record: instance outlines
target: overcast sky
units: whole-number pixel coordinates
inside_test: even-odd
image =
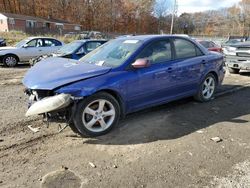
[[[239,0],[178,0],[178,14],[180,14],[185,12],[189,13],[198,12],[209,10],[215,10],[226,7],[229,7],[241,1]]]

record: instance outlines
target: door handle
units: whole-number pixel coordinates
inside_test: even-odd
[[[171,68],[170,66],[167,70],[168,72],[172,72],[173,70],[172,66]]]
[[[207,63],[207,61],[206,60],[202,60],[201,64],[202,63],[204,65],[208,64]]]

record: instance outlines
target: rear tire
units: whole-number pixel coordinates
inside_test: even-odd
[[[100,92],[86,98],[77,104],[74,116],[73,117],[74,125],[75,127],[79,132],[82,136],[87,136],[94,137],[103,135],[107,133],[118,123],[120,115],[120,108],[119,104],[115,98],[111,95],[105,92]]]
[[[241,69],[237,69],[228,67],[229,73],[234,74],[239,74],[240,70]]]
[[[211,73],[209,73],[201,83],[199,87],[199,90],[195,96],[194,95],[195,100],[199,101],[200,102],[207,102],[214,98],[213,97],[215,93],[217,85],[217,80],[213,74]]]
[[[3,62],[4,66],[9,67],[15,67],[18,63],[18,58],[14,55],[6,55],[5,57],[4,55]]]

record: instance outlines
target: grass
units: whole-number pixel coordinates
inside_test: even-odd
[[[6,41],[8,46],[12,46],[16,44],[18,42],[28,37],[35,36],[41,36],[57,38],[59,40],[65,43],[68,43],[74,41],[72,40],[77,40],[77,37],[67,37],[67,38],[63,36],[53,35],[47,35],[49,34],[43,35],[32,35],[25,33],[21,31],[11,31],[9,32],[0,32],[0,36],[5,39],[6,39]]]

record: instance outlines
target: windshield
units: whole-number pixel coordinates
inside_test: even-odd
[[[78,41],[74,41],[76,42],[72,42],[70,43],[65,45],[58,50],[57,53],[64,54],[71,54],[80,47],[83,43]]]
[[[24,46],[24,44],[25,44],[30,40],[27,39],[23,39],[25,40],[22,40],[15,45],[15,47],[20,48]]]
[[[241,39],[231,39],[227,41],[226,44],[233,44],[241,42],[243,42],[243,40]]]
[[[106,43],[80,59],[80,61],[88,63],[95,64],[101,66],[117,67],[121,65],[137,50],[141,43],[141,41],[137,40],[126,40],[116,39]]]

